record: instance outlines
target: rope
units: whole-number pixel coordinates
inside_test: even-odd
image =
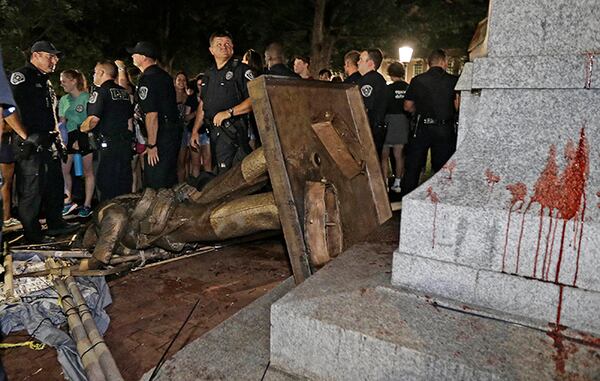
[[[0,343],[0,349],[9,349],[19,347],[29,347],[29,349],[35,350],[39,351],[45,349],[45,344],[32,341],[25,341],[27,342],[13,343]]]

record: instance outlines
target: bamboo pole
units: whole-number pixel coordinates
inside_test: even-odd
[[[91,313],[79,289],[75,280],[71,275],[64,280],[77,306],[79,314],[85,330],[90,340],[107,381],[124,381],[111,353],[98,330]]]
[[[7,249],[7,244],[5,241],[4,246],[4,266],[5,270],[4,281],[4,295],[7,300],[12,300],[14,297],[13,269],[12,255],[10,255]]]
[[[72,297],[69,293],[63,280],[56,278],[54,284],[61,301],[62,308],[67,317],[70,332],[76,343],[77,350],[79,354],[87,376],[90,381],[107,381],[105,377],[97,357],[80,318],[77,308]]]

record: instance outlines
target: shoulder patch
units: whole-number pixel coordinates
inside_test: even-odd
[[[147,97],[148,92],[148,88],[145,86],[139,87],[138,94],[141,100],[145,100]]]
[[[233,71],[228,71],[225,76],[226,81],[227,80],[231,80],[232,79],[234,74]]]
[[[84,110],[84,106],[81,104],[80,104],[76,106],[75,111],[79,113],[82,113]]]
[[[26,81],[25,75],[20,72],[13,72],[10,78],[10,83],[13,85],[17,85]]]
[[[246,79],[247,78],[248,80],[252,80],[254,79],[254,75],[252,71],[253,70],[248,69],[248,71],[247,69],[244,75]]]
[[[98,92],[96,91],[94,91],[90,96],[88,103],[92,104],[96,103],[98,96]]]
[[[363,85],[360,90],[362,95],[366,98],[370,96],[372,94],[373,88],[371,85]]]

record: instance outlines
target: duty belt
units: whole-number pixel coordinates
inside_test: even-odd
[[[424,125],[441,125],[452,124],[453,122],[453,120],[451,119],[443,120],[431,118],[424,118],[423,117],[422,122]]]

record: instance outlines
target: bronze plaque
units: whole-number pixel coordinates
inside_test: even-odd
[[[268,76],[261,76],[248,84],[254,112],[263,146],[275,198],[296,283],[302,282],[311,273],[304,233],[304,207],[306,182],[324,182],[333,186],[338,199],[343,249],[348,248],[390,218],[392,214],[386,190],[363,102],[357,86],[344,84]]]

